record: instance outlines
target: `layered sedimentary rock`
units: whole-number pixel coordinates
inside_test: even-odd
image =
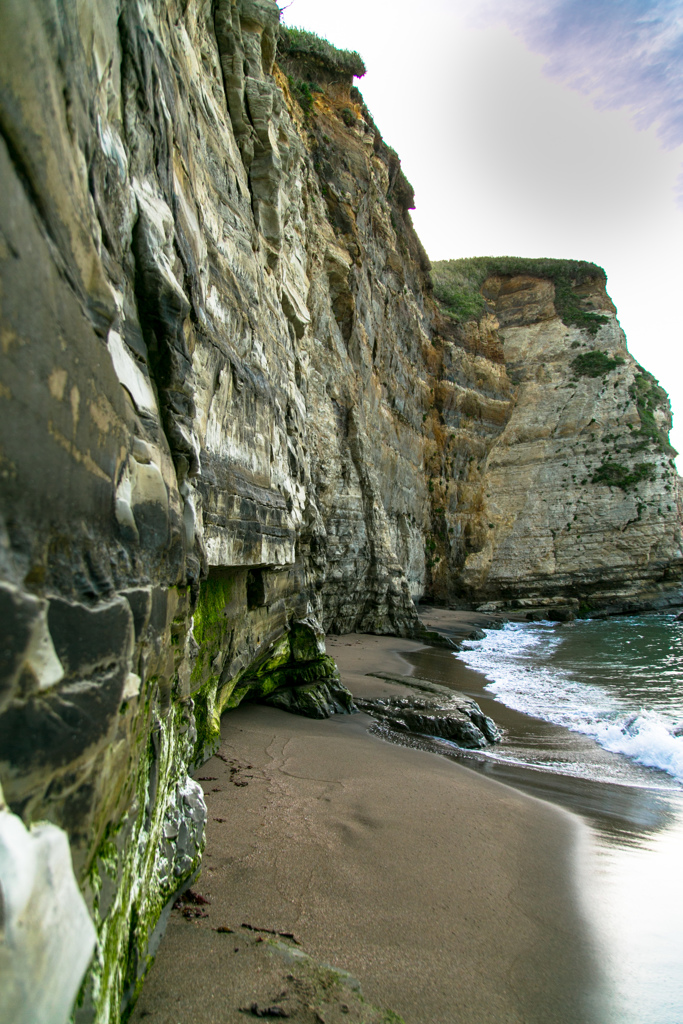
[[[434,460],[433,485],[442,515],[441,529],[435,532],[431,570],[433,594],[447,598],[460,596],[485,608],[536,607],[567,613],[653,607],[678,600],[681,570],[681,524],[675,454],[668,442],[671,414],[667,396],[656,380],[632,358],[605,287],[604,272],[590,264],[494,259],[436,265],[437,291],[440,275],[461,277],[475,264],[481,283],[477,316],[444,331],[444,351],[457,351],[448,334],[489,347],[477,360],[481,380],[467,389],[448,372],[440,380],[442,430],[453,432]],[[457,461],[464,447],[460,437],[470,449],[468,471],[458,474]],[[565,290],[570,281],[571,295],[556,299],[556,291]]]
[[[415,677],[394,677],[382,672],[378,676],[418,692],[409,696],[368,699],[358,699],[359,707],[378,720],[380,734],[391,736],[393,731],[420,736],[435,737],[445,739],[465,749],[480,749],[500,741],[502,734],[491,718],[484,715],[480,707],[475,701],[452,689]]]
[[[553,305],[553,283],[540,277],[490,274],[483,287],[488,307],[459,324],[433,302],[428,262],[410,222],[412,191],[352,83],[352,70],[332,52],[284,47],[277,64],[278,10],[273,0],[96,0],[79,6],[38,0],[7,0],[0,8],[0,515],[0,620],[4,628],[0,688],[0,773],[7,803],[27,824],[46,819],[68,832],[76,873],[98,932],[98,947],[75,1018],[113,1022],[134,1000],[173,898],[199,869],[206,809],[189,772],[215,746],[221,712],[248,698],[322,715],[351,707],[324,645],[324,630],[414,634],[421,629],[413,599],[426,595],[449,602],[666,600],[680,576],[674,475],[666,453],[614,453],[647,413],[665,431],[666,400],[627,355],[612,313],[597,334],[565,329]],[[624,358],[601,379],[575,373],[575,353],[594,348]],[[578,302],[607,308],[603,281],[595,293],[577,284]]]
[[[415,512],[427,492],[422,470],[422,422],[413,373],[430,330],[424,307],[425,266],[406,211],[410,200],[394,156],[350,95],[351,75],[322,66],[317,118],[306,120],[274,62],[279,10],[271,1],[62,5],[17,2],[2,5],[0,90],[2,374],[2,621],[5,634],[0,712],[0,758],[6,799],[27,823],[47,818],[69,833],[76,871],[98,930],[98,949],[77,1019],[113,1020],[134,998],[173,896],[199,868],[205,807],[188,771],[214,747],[221,711],[246,697],[323,713],[350,707],[333,662],[325,654],[321,625],[404,633],[418,626],[405,564],[415,589],[422,582],[422,524]],[[391,389],[402,418],[388,412],[381,366],[391,367]]]

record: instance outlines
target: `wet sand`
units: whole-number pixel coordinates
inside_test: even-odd
[[[242,924],[293,935],[317,961],[352,972],[368,1001],[400,1015],[409,1024],[602,1024],[610,1018],[597,966],[600,958],[581,908],[578,863],[585,834],[578,818],[428,752],[391,745],[367,733],[370,722],[363,714],[315,722],[264,707],[244,706],[224,717],[220,753],[197,772],[206,792],[209,817],[203,874],[193,888],[211,900],[206,917],[186,919],[176,910],[132,1019],[168,1024],[231,1024],[254,1017],[247,1007],[277,1005],[301,1024],[372,1019],[361,1003],[321,1002],[268,943],[269,933],[242,928]],[[407,657],[422,645],[396,638],[352,636],[329,638],[328,650],[338,661],[344,680],[358,696],[379,696],[402,688],[366,674],[372,671],[411,674]]]
[[[492,748],[488,757],[473,751],[442,750],[442,754],[452,757],[483,775],[559,805],[581,816],[606,839],[617,842],[639,842],[644,834],[667,827],[675,815],[671,805],[671,798],[680,798],[680,787],[674,779],[654,769],[641,766],[626,758],[603,749],[588,737],[507,707],[486,692],[487,678],[454,658],[452,651],[422,646],[418,651],[406,651],[402,656],[410,665],[413,674],[454,688],[477,701],[480,706],[505,732],[505,748]],[[589,776],[597,774],[602,780],[611,778],[616,785]],[[547,771],[549,761],[553,762],[553,771]],[[504,750],[509,760],[499,759]],[[524,764],[514,763],[515,756]]]

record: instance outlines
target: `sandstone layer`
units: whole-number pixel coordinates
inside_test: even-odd
[[[476,360],[481,375],[488,372],[488,387],[463,392],[447,373],[440,381],[443,428],[451,436],[432,460],[431,486],[438,495],[442,518],[431,558],[431,596],[449,598],[461,596],[485,610],[535,608],[565,614],[634,610],[678,601],[681,569],[681,513],[674,451],[668,441],[672,416],[666,391],[630,355],[600,268],[590,264],[539,260],[483,259],[434,265],[438,294],[441,275],[461,276],[474,263],[479,271],[481,304],[477,315],[454,327],[449,317],[443,347],[452,331],[476,344],[485,338],[489,351]],[[476,419],[491,423],[469,455],[469,470],[458,475],[451,452],[463,428],[476,436]],[[569,301],[555,297],[569,275],[572,289]]]
[[[576,302],[607,312],[599,331],[566,327],[556,312],[552,280],[516,273],[488,275],[477,315],[459,323],[434,302],[428,261],[411,224],[412,190],[334,51],[277,50],[279,13],[273,0],[97,0],[77,5],[45,0],[7,0],[0,6],[0,618],[3,634],[0,688],[0,774],[7,804],[27,824],[46,819],[68,832],[77,876],[98,932],[97,950],[76,1014],[77,1021],[115,1021],[135,1000],[175,894],[194,877],[200,863],[206,807],[188,772],[216,748],[221,713],[243,700],[267,700],[320,715],[351,708],[323,640],[325,631],[421,634],[414,600],[562,608],[652,606],[677,598],[682,565],[675,473],[663,440],[669,417],[667,399],[629,356],[597,267],[593,286],[575,282]],[[575,354],[593,349],[624,360],[600,378],[575,374]]]

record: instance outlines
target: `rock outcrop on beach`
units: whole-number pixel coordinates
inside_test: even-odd
[[[379,677],[396,683],[415,692],[409,696],[389,697],[370,699],[357,699],[358,707],[375,718],[381,727],[381,735],[390,735],[395,732],[445,739],[464,749],[481,749],[500,741],[502,734],[491,718],[485,715],[474,700],[450,688],[416,677],[398,677],[380,672]]]
[[[353,708],[323,641],[326,630],[423,635],[413,599],[563,608],[649,606],[674,599],[682,572],[676,478],[666,445],[668,403],[656,383],[629,357],[598,267],[569,281],[580,309],[600,309],[607,322],[568,328],[558,313],[549,273],[492,269],[473,290],[482,300],[465,319],[434,300],[428,262],[410,220],[413,191],[351,82],[363,69],[359,58],[294,33],[280,36],[274,0],[96,0],[77,6],[43,0],[8,0],[0,7],[0,475],[0,598],[3,639],[0,687],[0,773],[7,803],[27,824],[46,819],[68,833],[75,872],[98,932],[97,951],[75,1015],[78,1022],[113,1020],[134,1001],[176,894],[199,870],[207,808],[189,772],[216,748],[221,713],[243,700],[264,700],[317,715]]]

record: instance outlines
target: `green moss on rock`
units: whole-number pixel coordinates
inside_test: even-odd
[[[163,919],[175,894],[199,869],[204,842],[205,809],[199,788],[186,776],[196,737],[191,705],[178,705],[162,718],[157,718],[149,734],[145,732],[132,766],[135,773],[135,798],[128,814],[114,825],[109,825],[93,854],[86,879],[98,941],[93,963],[79,1000],[84,1019],[110,1021],[127,1018],[150,966],[163,929]],[[178,841],[181,821],[185,836],[191,835],[191,841],[182,847]],[[185,801],[198,801],[199,813],[186,812]]]
[[[194,613],[193,624],[193,635],[199,646],[208,649],[212,649],[221,643],[224,635],[226,618],[226,609],[232,598],[236,579],[232,576],[211,576],[201,582],[199,596]]]
[[[618,487],[624,490],[631,489],[641,482],[654,480],[656,476],[656,465],[648,463],[640,463],[631,468],[607,459],[590,478],[592,483]]]
[[[220,742],[220,721],[222,708],[218,695],[219,682],[217,676],[211,676],[198,691],[193,692],[194,711],[196,727],[196,739],[191,761],[193,767],[198,766],[216,751]]]
[[[325,653],[324,635],[314,619],[294,620],[263,653],[244,668],[227,678],[220,671],[221,658],[233,640],[234,621],[228,610],[235,603],[244,611],[236,575],[226,575],[202,580],[194,616],[193,637],[197,646],[191,676],[197,737],[192,762],[198,764],[215,750],[220,738],[220,720],[223,713],[238,706],[243,701],[267,701],[275,694],[306,689],[305,695],[284,697],[272,702],[296,713],[317,717],[354,710],[352,696],[341,683],[335,661]]]
[[[234,698],[239,687],[241,699],[268,703],[308,717],[327,717],[335,713],[349,713],[355,710],[351,693],[342,685],[334,658],[320,652],[321,642],[316,630],[307,622],[293,623],[290,632],[279,640],[273,648],[242,675],[233,693]]]
[[[318,680],[310,685],[301,685],[291,688],[276,691],[266,698],[262,702],[289,712],[319,719],[326,718],[335,713],[351,714],[357,710],[350,692],[341,682],[337,672],[325,681]]]
[[[620,366],[626,361],[620,356],[610,357],[606,352],[599,350],[592,350],[576,356],[571,365],[576,376],[587,376],[593,378],[601,377]]]

